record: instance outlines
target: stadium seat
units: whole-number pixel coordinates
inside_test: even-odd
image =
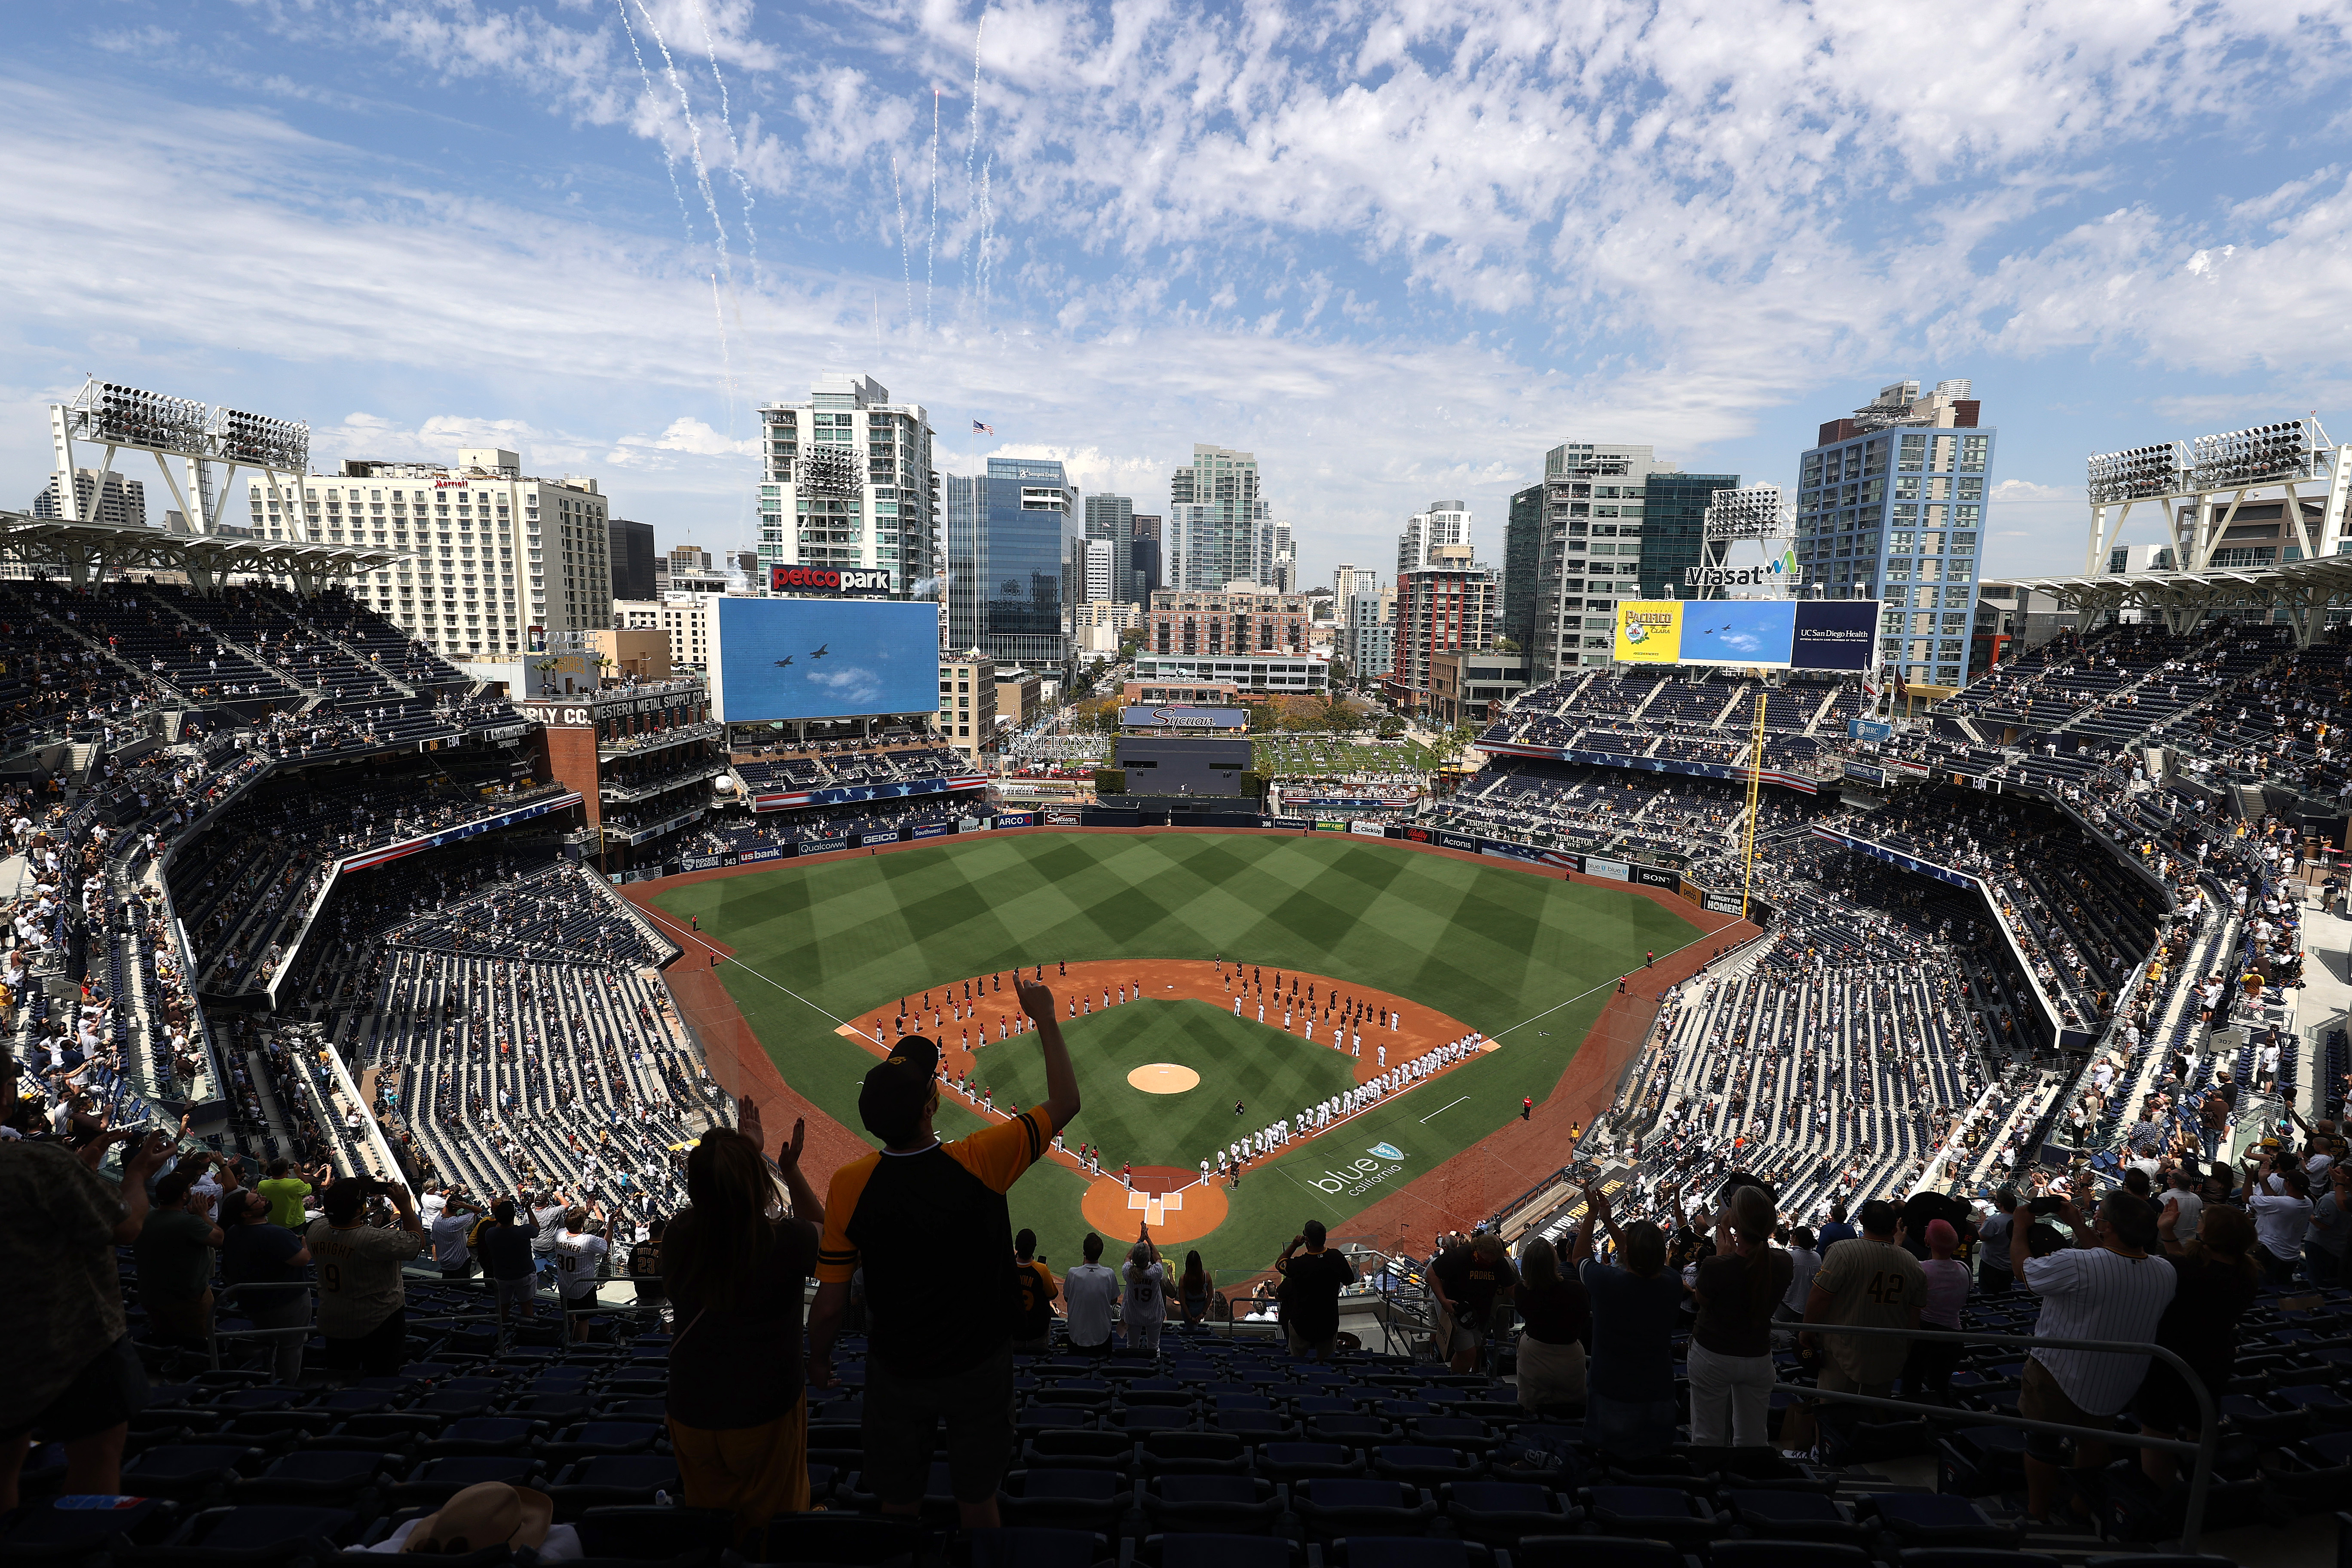
[[[244,1474],[257,1474],[267,1460],[265,1449],[240,1445],[191,1443],[150,1448],[122,1467],[122,1484],[132,1494],[163,1498],[192,1506],[225,1498],[227,1487]]]
[[[1239,1436],[1218,1432],[1159,1432],[1144,1435],[1134,1449],[1145,1476],[1178,1474],[1248,1474],[1251,1467],[1250,1451]]]
[[[1436,1502],[1419,1489],[1383,1479],[1323,1478],[1302,1480],[1291,1488],[1292,1506],[1311,1539],[1329,1542],[1349,1535],[1419,1535],[1437,1515]]]
[[[816,1563],[856,1565],[860,1568],[911,1568],[929,1540],[929,1532],[916,1523],[835,1512],[779,1515],[770,1521],[760,1539],[742,1554],[754,1563]]]
[[[1362,1536],[1335,1540],[1328,1560],[1337,1568],[1489,1568],[1496,1559],[1486,1547],[1477,1542],[1444,1539],[1413,1539],[1386,1536]]]
[[[361,1522],[350,1510],[273,1504],[256,1504],[207,1509],[190,1517],[166,1545],[116,1554],[116,1562],[189,1563],[196,1568],[265,1568],[329,1558],[357,1539]]]
[[[1150,1535],[1144,1540],[1138,1554],[1148,1568],[1318,1568],[1321,1559],[1319,1549],[1276,1537],[1210,1534]]]
[[[965,1532],[957,1539],[952,1561],[961,1568],[1088,1568],[1114,1560],[1109,1539],[1103,1534],[1075,1529],[1018,1526]]]
[[[711,1561],[730,1546],[735,1531],[734,1517],[730,1510],[680,1507],[603,1506],[587,1509],[575,1522],[584,1557],[591,1560],[632,1560],[677,1564],[681,1559]]]
[[[1117,1533],[1121,1515],[1134,1504],[1135,1486],[1118,1474],[1091,1469],[1015,1470],[1005,1477],[999,1496],[999,1507],[1007,1523],[1110,1534]]]
[[[1439,1504],[1463,1537],[1496,1546],[1508,1546],[1523,1536],[1565,1533],[1576,1518],[1553,1490],[1532,1483],[1518,1481],[1464,1480],[1446,1483],[1439,1489]]]
[[[1472,1458],[1454,1449],[1405,1445],[1391,1445],[1372,1449],[1370,1456],[1371,1472],[1382,1478],[1432,1489],[1454,1481],[1465,1480],[1476,1476],[1483,1468]]]
[[[1294,1485],[1317,1479],[1335,1479],[1362,1477],[1366,1464],[1353,1448],[1337,1444],[1276,1442],[1265,1444],[1258,1449],[1257,1472],[1267,1479]]]
[[[1697,1561],[1669,1542],[1661,1540],[1601,1535],[1559,1535],[1521,1537],[1510,1549],[1512,1568],[1688,1568]]]
[[[1709,1548],[1709,1568],[1874,1568],[1874,1560],[1862,1546],[1801,1539],[1741,1539],[1718,1541]]]
[[[677,1496],[683,1490],[675,1459],[668,1456],[646,1453],[592,1457],[564,1468],[544,1489],[554,1503],[558,1521],[574,1521],[590,1508],[652,1505],[659,1490]]]
[[[427,1459],[392,1489],[391,1500],[395,1509],[434,1508],[467,1487],[492,1480],[542,1489],[543,1476],[538,1461],[528,1458],[491,1456]]]
[[[1177,1474],[1153,1478],[1141,1488],[1141,1505],[1148,1527],[1158,1532],[1259,1534],[1269,1531],[1289,1505],[1286,1488],[1247,1476]]]
[[[1857,1518],[1878,1521],[1898,1548],[1946,1546],[2014,1547],[2021,1537],[2021,1531],[1995,1524],[1968,1499],[1929,1494],[1868,1493],[1856,1500]]]
[[[1850,1544],[1858,1547],[1866,1544],[1866,1533],[1849,1510],[1832,1498],[1809,1491],[1727,1488],[1722,1494],[1725,1510],[1734,1522],[1756,1539]]]
[[[353,1509],[362,1519],[373,1516],[375,1500],[404,1468],[390,1454],[299,1448],[273,1461],[260,1476],[237,1481],[231,1489],[231,1497],[239,1503],[302,1503],[316,1507]]]
[[[1660,1539],[1687,1550],[1697,1550],[1725,1533],[1726,1526],[1705,1500],[1681,1489],[1656,1486],[1602,1485],[1588,1488],[1579,1494],[1580,1505],[1594,1527],[1601,1533]]]
[[[1133,1438],[1123,1432],[1050,1428],[1037,1431],[1022,1443],[1023,1466],[1034,1468],[1093,1468],[1125,1472],[1135,1461],[1138,1447]]]

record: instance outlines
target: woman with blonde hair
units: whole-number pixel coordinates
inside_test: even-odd
[[[791,1198],[791,1213],[782,1213],[763,1152],[764,1136],[757,1103],[748,1097],[740,1100],[740,1131],[711,1129],[688,1155],[688,1206],[667,1228],[662,1252],[663,1282],[675,1313],[666,1408],[686,1507],[730,1510],[739,1547],[752,1546],[772,1517],[809,1509],[802,1304],[803,1281],[812,1278],[824,1208],[797,1164],[806,1129],[798,1119],[776,1163]]]
[[[1713,1253],[1701,1260],[1692,1289],[1699,1307],[1687,1352],[1690,1441],[1694,1447],[1759,1447],[1767,1446],[1769,1397],[1776,1379],[1770,1342],[1773,1308],[1788,1290],[1794,1268],[1788,1253],[1770,1245],[1776,1213],[1772,1199],[1759,1186],[1742,1184],[1727,1193],[1716,1216]]]
[[[1512,1301],[1525,1322],[1517,1345],[1517,1398],[1522,1407],[1533,1415],[1565,1406],[1580,1413],[1587,1395],[1586,1357],[1582,1340],[1590,1331],[1590,1301],[1582,1283],[1562,1271],[1555,1247],[1540,1235],[1526,1244],[1519,1258],[1517,1284],[1513,1288]]]
[[[2198,1233],[2173,1254],[2175,1210],[2168,1206],[2158,1223],[2158,1234],[2168,1248],[2161,1257],[2177,1271],[2176,1289],[2158,1323],[2153,1342],[2184,1360],[2217,1403],[2231,1374],[2239,1320],[2256,1296],[2263,1268],[2257,1258],[2255,1224],[2242,1209],[2210,1203],[2199,1215]],[[2131,1408],[2144,1435],[2176,1437],[2196,1433],[2200,1415],[2195,1396],[2177,1367],[2152,1356]],[[2149,1478],[2168,1486],[2178,1479],[2179,1467],[2174,1455],[2144,1447],[2141,1464]]]

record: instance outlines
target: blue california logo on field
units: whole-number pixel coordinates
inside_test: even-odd
[[[1402,1162],[1405,1157],[1403,1152],[1386,1142],[1382,1142],[1372,1146],[1366,1152],[1379,1159],[1394,1162]]]

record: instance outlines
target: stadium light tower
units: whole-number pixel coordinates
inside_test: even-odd
[[[1726,569],[1731,545],[1743,541],[1765,542],[1794,536],[1794,511],[1777,485],[1768,483],[1712,491],[1704,515],[1701,567],[1694,597],[1719,596],[1723,589],[1710,585],[1712,574]]]
[[[275,491],[285,490],[287,499],[297,500],[308,459],[309,425],[225,408],[213,409],[200,402],[91,378],[73,399],[50,407],[54,456],[60,475],[59,501],[68,521],[83,521],[76,480],[76,441],[100,444],[105,448],[92,495],[92,506],[100,505],[119,452],[146,452],[153,458],[192,533],[215,531],[205,466],[215,461],[227,465],[217,494],[228,496],[238,467],[258,468]],[[180,459],[185,485],[173,476],[171,458]]]
[[[2195,438],[2094,455],[2086,462],[2086,496],[2092,510],[2084,572],[2101,575],[2134,505],[2145,502],[2161,510],[2176,571],[2210,571],[2242,505],[2257,491],[2275,490],[2282,500],[2279,541],[2306,560],[2336,553],[2345,537],[2347,496],[2352,494],[2352,448],[2333,445],[2314,415]],[[2316,520],[2305,514],[2306,499],[2320,503]],[[2306,498],[2304,486],[2322,486],[2320,495]]]

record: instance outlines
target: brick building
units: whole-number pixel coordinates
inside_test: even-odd
[[[1430,711],[1433,660],[1437,655],[1466,649],[1486,650],[1492,647],[1491,621],[1500,607],[1496,573],[1469,560],[1468,547],[1442,547],[1432,554],[1442,558],[1427,568],[1404,574],[1397,584],[1391,665],[1387,684],[1391,700],[1402,709],[1418,713]]]
[[[1218,655],[1305,654],[1309,648],[1310,612],[1306,596],[1247,591],[1203,592],[1165,589],[1153,593],[1143,651],[1171,655]]]

